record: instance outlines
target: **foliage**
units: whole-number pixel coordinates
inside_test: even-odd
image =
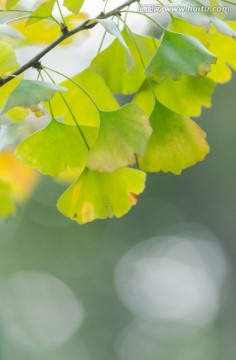
[[[236,23],[222,20],[222,12],[218,14],[213,11],[185,12],[174,11],[172,7],[181,5],[202,6],[199,2],[192,0],[173,3],[169,13],[170,21],[166,28],[148,15],[137,11],[139,1],[131,0],[109,12],[104,11],[94,19],[90,19],[81,11],[84,1],[64,0],[63,5],[55,0],[44,1],[31,10],[19,8],[17,0],[0,1],[0,99],[2,135],[0,139],[4,144],[0,149],[0,216],[4,218],[16,212],[16,204],[28,196],[37,181],[36,168],[40,173],[57,178],[66,178],[73,182],[58,201],[58,209],[65,215],[81,224],[98,219],[123,216],[136,203],[145,186],[146,172],[171,172],[176,174],[204,159],[209,151],[205,132],[189,117],[200,115],[202,106],[209,107],[216,83],[224,83],[231,78],[231,69],[236,69],[235,49]],[[42,62],[45,55],[57,46],[68,46],[74,36],[84,36],[98,26],[104,28],[104,35],[98,52],[87,69],[71,77],[44,66]],[[15,131],[13,144],[2,140],[7,128],[12,129],[12,124],[19,123],[26,129],[28,117],[34,115],[36,121],[46,114],[49,124],[36,131]],[[151,36],[133,33],[127,18],[131,4],[136,7],[136,17],[146,17],[149,27],[152,26]],[[46,44],[44,49],[21,67],[14,52],[23,45],[35,45]],[[117,94],[130,95],[132,100],[124,106],[118,105]],[[35,79],[24,79],[24,72],[30,68],[35,68]],[[104,38],[108,32],[114,38],[110,45],[102,50]],[[55,74],[65,78],[59,86],[54,81]],[[59,10],[59,17],[55,17],[55,9]],[[70,15],[63,15],[66,7]]]

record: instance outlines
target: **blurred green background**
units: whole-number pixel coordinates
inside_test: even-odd
[[[211,152],[203,162],[183,172],[181,176],[160,173],[148,176],[147,187],[138,204],[130,213],[121,219],[98,221],[87,225],[79,226],[58,213],[55,204],[64,187],[47,178],[43,179],[31,200],[21,209],[18,216],[0,224],[0,360],[148,360],[235,360],[236,348],[236,303],[235,299],[236,247],[236,169],[235,164],[236,152],[235,143],[236,133],[235,108],[236,78],[229,83],[218,87],[214,96],[211,110],[204,109],[202,116],[196,121],[207,131]]]

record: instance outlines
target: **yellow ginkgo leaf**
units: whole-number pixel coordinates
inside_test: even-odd
[[[0,41],[0,75],[5,74],[11,72],[15,70],[19,67],[13,48],[8,44],[6,42]]]

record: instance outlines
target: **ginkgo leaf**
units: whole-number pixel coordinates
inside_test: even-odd
[[[44,101],[49,101],[56,92],[60,92],[67,91],[67,89],[53,84],[42,81],[28,80],[21,80],[20,84],[14,89],[7,99],[2,109],[1,114],[5,113],[9,110],[17,106],[23,107],[27,107],[31,105],[36,105]]]
[[[135,154],[140,155],[144,154],[152,130],[149,124],[148,118],[144,112],[135,104],[129,104],[117,110],[110,112],[100,112],[100,128],[98,137],[89,154],[87,164],[88,168],[101,172],[111,172],[119,168],[135,164],[136,162]]]
[[[138,196],[144,189],[146,175],[142,171],[125,168],[111,173],[99,173],[86,169],[76,182],[66,190],[59,200],[57,205],[59,210],[66,216],[67,216],[81,224],[92,221],[96,219],[102,219],[116,217],[120,217],[129,211],[130,208],[137,203]]]
[[[0,24],[0,35],[5,36],[7,36],[12,38],[21,39],[25,37],[18,31],[12,27],[6,24]]]
[[[31,14],[30,18],[27,20],[26,25],[30,25],[43,19],[50,17],[52,14],[53,8],[55,4],[56,0],[47,0],[37,7],[35,11]]]
[[[66,87],[69,91],[63,95],[69,104],[70,108],[80,125],[99,127],[100,121],[100,115],[94,104],[84,92],[77,86],[69,80],[61,83],[61,86]],[[119,105],[101,77],[89,68],[71,78],[85,89],[95,102],[101,111],[109,111],[118,109]],[[56,94],[51,101],[54,111],[55,117],[64,117],[64,122],[74,125],[74,121],[69,110],[61,98],[59,94]]]
[[[0,217],[4,219],[8,217],[10,215],[15,214],[16,210],[16,206],[12,195],[11,186],[8,184],[4,182],[0,181]]]
[[[178,80],[182,74],[194,76],[205,76],[211,69],[210,65],[216,62],[216,56],[212,54],[194,37],[182,34],[171,32],[166,30],[159,48],[145,70],[145,74],[152,79],[158,82],[162,81],[167,77],[171,77],[176,80]]]
[[[0,41],[0,75],[3,74],[16,70],[19,66],[14,51],[12,47],[6,43],[2,41]]]
[[[25,201],[29,196],[35,187],[37,183],[38,178],[37,174],[35,170],[21,163],[14,155],[12,150],[4,150],[0,152],[0,181],[4,182],[10,185],[11,189],[12,195],[15,201],[20,202]]]
[[[1,109],[9,96],[19,83],[21,81],[17,78],[13,79],[9,82],[0,88],[0,109]],[[29,110],[24,108],[16,107],[13,109],[9,110],[6,114],[11,120],[16,121],[16,122],[25,120],[29,113]]]
[[[209,147],[206,141],[206,134],[195,122],[185,117],[174,112],[157,102],[151,115],[150,120],[153,130],[145,155],[139,159],[140,168],[149,172],[157,172],[161,171],[166,172],[171,172],[175,174],[180,174],[184,168],[185,169],[204,159],[204,157],[209,153]]]
[[[115,36],[120,43],[124,48],[126,52],[126,67],[128,72],[130,72],[135,65],[135,63],[130,50],[123,37],[118,27],[113,20],[108,18],[109,19],[97,19],[97,20],[100,24],[104,26],[104,27],[111,35]]]
[[[10,9],[14,7],[19,1],[20,0],[7,0],[6,5],[6,9]]]
[[[17,148],[15,153],[19,160],[24,163],[39,170],[41,173],[55,177],[69,168],[72,169],[84,169],[86,163],[88,151],[84,138],[91,147],[96,137],[99,129],[88,127],[81,127],[81,133],[76,126],[68,125],[59,122],[52,118],[52,121],[43,129],[33,134],[22,142]]]
[[[75,14],[77,14],[80,10],[84,2],[84,0],[64,0],[64,1],[63,5],[68,8],[67,9]]]
[[[135,65],[131,71],[128,71],[126,65],[126,51],[116,38],[111,45],[95,57],[91,63],[91,68],[99,74],[105,81],[108,86],[114,93],[131,94],[138,90],[145,78],[143,65],[140,57],[140,53],[145,65],[146,66],[154,54],[158,45],[158,41],[146,36],[143,36],[133,33],[134,41],[130,33],[129,33],[126,28],[122,32],[122,36],[130,50],[135,63]],[[137,45],[139,49],[138,52]]]
[[[232,74],[228,64],[234,69],[236,69],[236,61],[235,57],[236,45],[236,41],[231,37],[220,34],[211,24],[210,30],[207,34],[205,28],[189,24],[188,22],[182,19],[172,18],[169,28],[174,31],[185,33],[195,37],[201,41],[207,48],[210,52],[214,53],[217,57],[217,63],[213,65],[211,71],[207,75],[207,77],[218,83],[223,83],[227,81],[231,78]],[[236,22],[227,22],[227,25],[235,31],[236,29]]]
[[[200,116],[202,106],[209,107],[211,106],[211,97],[216,85],[213,81],[205,77],[195,77],[182,75],[180,80],[176,81],[170,78],[166,79],[160,83],[152,82],[152,89],[146,80],[136,95],[133,101],[137,104],[149,115],[151,114],[155,103],[155,99],[152,90],[153,89],[158,100],[167,107],[176,112],[186,116]],[[171,97],[170,94],[170,88],[171,90]]]

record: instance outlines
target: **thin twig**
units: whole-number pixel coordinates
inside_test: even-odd
[[[139,0],[129,0],[124,3],[116,8],[104,14],[103,12],[99,14],[96,18],[87,20],[77,27],[69,31],[65,31],[55,40],[39,53],[29,61],[11,74],[10,75],[0,79],[0,87],[1,87],[13,79],[13,76],[17,76],[21,74],[32,67],[37,66],[42,58],[66,39],[82,31],[88,30],[94,27],[98,24],[98,19],[104,19],[119,15],[120,11],[126,7],[136,2],[139,2]]]

